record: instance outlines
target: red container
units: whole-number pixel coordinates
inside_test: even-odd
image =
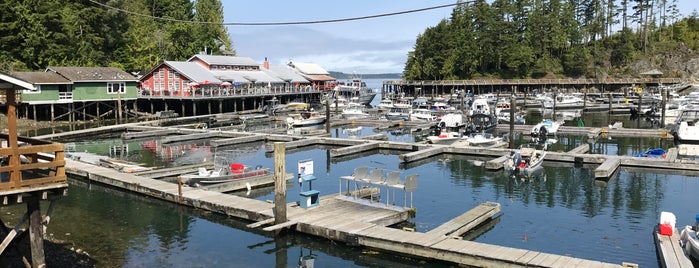
[[[659,232],[661,235],[672,236],[673,230],[672,226],[670,224],[666,223],[664,224],[660,224],[659,228]]]

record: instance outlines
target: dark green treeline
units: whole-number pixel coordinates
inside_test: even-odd
[[[164,60],[185,60],[206,47],[209,53],[220,54],[227,52],[234,55],[231,40],[223,23],[223,8],[220,0],[58,0],[2,0],[0,7],[0,71],[40,70],[49,66],[113,66],[129,71],[146,71]],[[184,21],[205,22],[203,23],[185,23]],[[156,19],[153,17],[169,19],[169,21]],[[98,4],[108,5],[115,8],[109,8]]]
[[[418,80],[470,79],[482,77],[511,78],[538,78],[553,75],[560,77],[594,77],[603,72],[615,75],[625,75],[634,74],[628,66],[635,61],[679,51],[699,51],[699,16],[696,12],[685,18],[681,19],[676,0],[496,0],[492,1],[477,0],[464,2],[453,9],[451,17],[428,29],[418,36],[413,50],[409,54],[404,70],[404,78]]]

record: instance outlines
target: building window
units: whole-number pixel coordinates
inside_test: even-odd
[[[119,93],[124,94],[126,93],[126,87],[125,82],[108,82],[107,85],[108,94],[115,94]]]

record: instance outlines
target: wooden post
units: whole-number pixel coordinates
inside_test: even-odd
[[[325,103],[326,111],[326,133],[330,133],[330,128],[331,124],[330,119],[330,104],[329,99],[326,98],[326,105]]]
[[[661,118],[660,127],[665,127],[666,105],[667,99],[668,89],[664,87],[661,87]]]
[[[40,205],[38,196],[34,196],[28,200],[27,205],[27,210],[30,215],[29,220],[30,227],[29,228],[29,236],[31,248],[32,267],[37,268],[42,267],[46,267],[45,256],[44,257],[43,237],[42,218],[40,209]]]
[[[177,179],[178,187],[178,202],[181,203],[183,202],[182,189],[183,182],[182,181],[182,177],[180,176],[179,175]]]
[[[10,176],[10,184],[17,188],[21,187],[21,176],[20,161],[17,128],[17,122],[16,107],[15,100],[16,102],[15,88],[13,87],[6,90],[7,111],[8,125],[8,146],[11,150],[11,154],[9,158],[9,166],[11,167]]]
[[[286,206],[286,183],[285,176],[286,172],[285,161],[285,143],[281,142],[274,142],[274,163],[275,169],[274,173],[275,185],[275,202],[274,211],[275,219],[274,223],[277,224],[283,223],[287,221]]]
[[[514,149],[514,121],[515,111],[514,113],[515,107],[515,97],[514,93],[516,89],[516,86],[513,86],[512,91],[510,98],[510,112],[509,133],[509,148]]]
[[[608,122],[606,123],[611,124],[612,105],[612,96],[611,91],[608,96],[609,96],[609,105],[608,109],[609,107],[608,114]]]

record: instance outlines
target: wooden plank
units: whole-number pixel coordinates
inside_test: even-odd
[[[498,170],[503,168],[504,167],[504,163],[510,158],[509,155],[506,154],[495,159],[487,161],[485,165],[485,168],[488,170]]]
[[[278,224],[263,228],[263,231],[274,231],[282,229],[288,227],[296,225],[298,223],[295,221],[286,221],[286,222]]]
[[[501,212],[500,204],[496,203],[489,202],[478,205],[474,208],[451,220],[425,233],[430,235],[459,236],[487,220],[491,219],[494,216]]]
[[[691,260],[687,258],[679,242],[680,240],[680,236],[677,229],[673,229],[673,236],[660,235],[656,226],[654,233],[654,238],[660,259],[661,267],[675,267],[680,268],[689,267],[693,267]]]

